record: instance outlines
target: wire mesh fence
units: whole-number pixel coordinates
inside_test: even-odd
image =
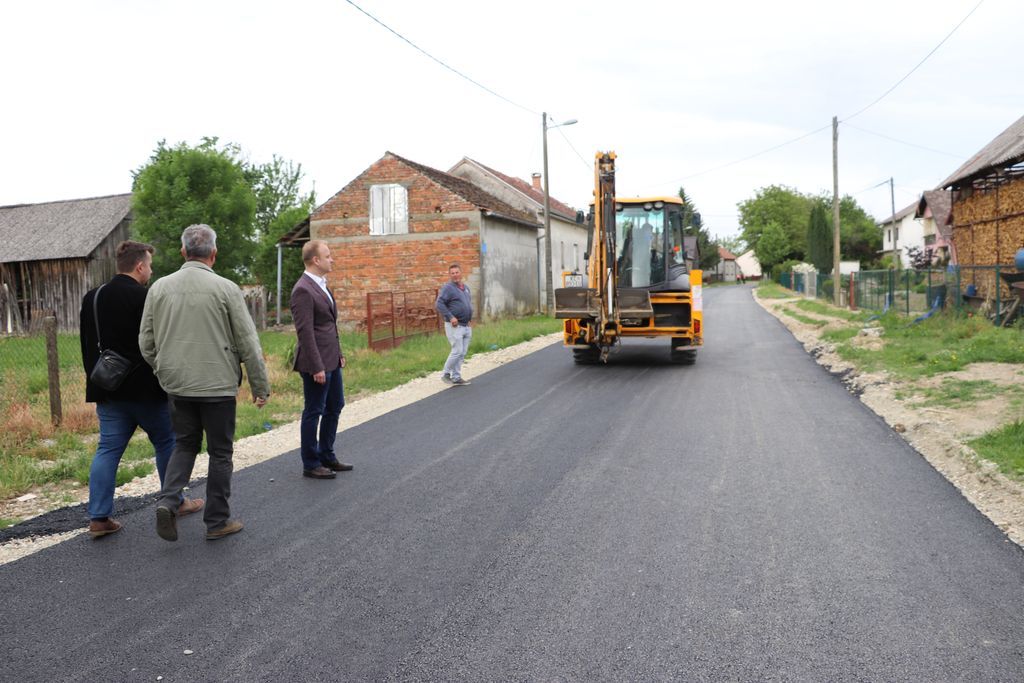
[[[892,311],[908,316],[913,316],[941,310],[949,310],[959,314],[985,315],[997,325],[1008,325],[1020,318],[1024,307],[1024,273],[1009,265],[957,265],[941,268],[861,271],[843,275],[839,278],[840,306],[882,312]],[[833,301],[835,282],[831,277],[815,273],[789,272],[777,276],[779,284],[805,296]]]

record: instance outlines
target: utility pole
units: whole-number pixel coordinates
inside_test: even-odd
[[[890,184],[890,191],[892,214],[892,224],[893,246],[895,266],[897,271],[900,269],[901,265],[900,253],[898,247],[898,229],[896,226],[896,217],[894,197],[894,188],[893,177],[890,177],[889,186]]]
[[[548,125],[545,111],[542,116],[543,150],[543,169],[544,203],[545,253],[544,259],[545,267],[545,304],[546,312],[550,314],[554,308],[554,302],[552,268],[552,245],[550,215],[550,204],[549,185],[547,135]]]
[[[833,136],[833,224],[833,244],[834,248],[833,267],[833,291],[834,305],[839,306],[841,285],[840,264],[841,257],[840,250],[840,202],[838,192],[838,120],[835,115],[832,122]]]

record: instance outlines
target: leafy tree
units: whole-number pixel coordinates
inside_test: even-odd
[[[834,240],[833,231],[830,226],[824,205],[820,202],[815,202],[810,214],[807,235],[808,252],[807,257],[809,261],[819,272],[827,274],[832,271],[834,264]]]
[[[715,269],[720,259],[718,252],[717,245],[704,225],[701,217],[691,199],[686,193],[684,188],[680,187],[678,193],[679,197],[683,201],[682,218],[684,229],[684,234],[697,237],[698,248],[700,256],[697,266],[703,270],[711,270]]]
[[[806,239],[808,222],[813,199],[790,188],[778,184],[758,189],[754,198],[745,200],[737,205],[740,212],[741,237],[749,244],[755,247],[769,224],[774,222],[785,232],[791,250],[789,256],[803,260],[807,247]]]
[[[309,215],[315,205],[315,194],[312,190],[308,195],[301,194],[300,187],[303,175],[301,164],[294,164],[275,155],[270,162],[260,165],[248,165],[246,170],[256,198],[255,229],[257,244],[253,275],[255,281],[276,290],[277,274],[277,241]],[[287,248],[282,255],[282,305],[287,306],[291,287],[302,273],[304,268],[297,250]]]
[[[218,138],[203,138],[199,145],[192,147],[183,142],[171,148],[161,139],[149,161],[133,173],[133,233],[136,239],[151,243],[156,247],[153,262],[154,276],[158,277],[177,270],[182,262],[180,254],[180,236],[185,227],[198,223],[208,224],[217,232],[218,272],[237,282],[245,282],[249,277],[251,264],[255,251],[253,228],[256,200],[247,178],[243,165],[238,158],[239,150],[234,144],[218,148]]]
[[[261,239],[254,269],[258,276],[258,281],[271,290],[276,290],[277,276],[277,243],[280,238],[291,230],[309,215],[310,207],[302,205],[284,209],[272,220]],[[284,248],[282,253],[281,294],[281,307],[288,307],[291,289],[304,271],[304,265],[301,259],[300,248]]]
[[[882,246],[882,232],[878,227],[874,218],[858,205],[854,198],[848,195],[842,197],[840,201],[840,229],[841,251],[843,260],[855,260],[866,266],[877,262],[879,258],[879,252]]]
[[[716,240],[718,244],[735,255],[738,256],[745,252],[748,248],[743,238],[739,236],[725,237],[716,236]]]
[[[754,248],[756,256],[764,272],[768,272],[776,265],[785,261],[792,249],[787,233],[780,224],[774,221],[769,221],[762,231]]]

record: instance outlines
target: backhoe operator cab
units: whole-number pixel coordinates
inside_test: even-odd
[[[555,316],[563,321],[564,344],[572,349],[577,363],[606,361],[610,347],[627,337],[669,337],[672,359],[685,363],[696,361],[696,347],[702,345],[702,272],[692,267],[697,257],[695,237],[684,235],[683,202],[678,197],[620,198],[614,196],[614,153],[598,153],[595,164],[595,203],[591,213],[585,273],[563,272],[563,287],[555,290]]]

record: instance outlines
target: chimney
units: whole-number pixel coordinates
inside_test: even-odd
[[[542,183],[541,185],[542,173],[532,173],[532,185],[535,190],[542,190]]]

